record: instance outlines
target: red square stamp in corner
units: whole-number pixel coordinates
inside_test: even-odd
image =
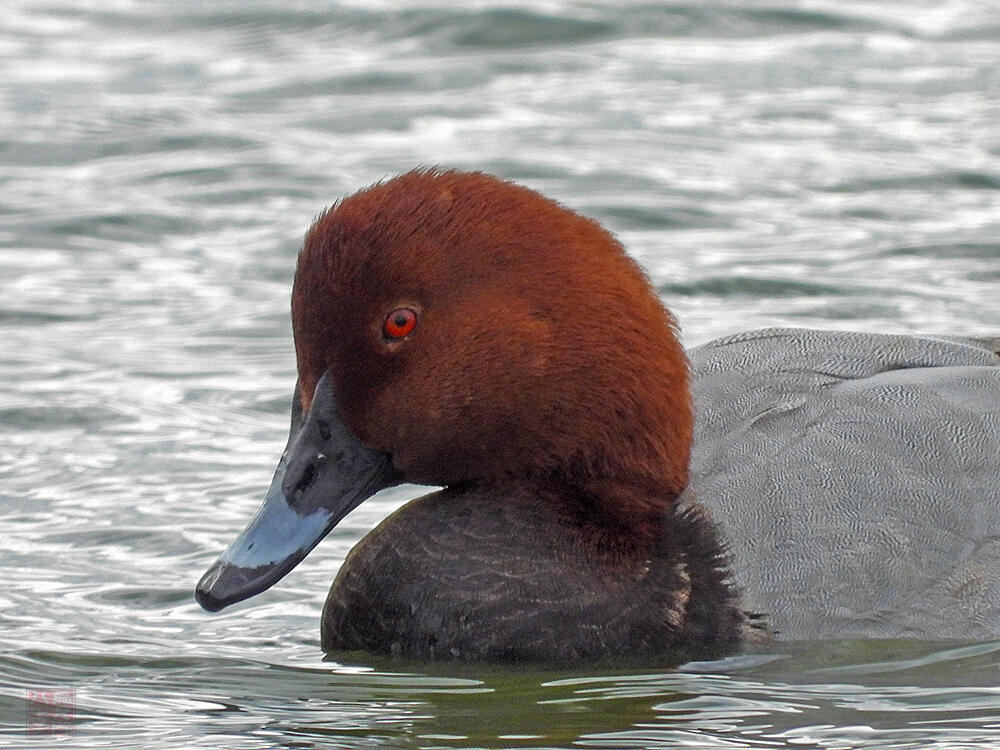
[[[45,689],[25,689],[26,713],[26,734],[34,736],[71,736],[75,734],[76,718],[76,691],[72,688],[49,688]]]

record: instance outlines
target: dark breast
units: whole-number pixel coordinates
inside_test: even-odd
[[[714,531],[697,509],[671,518],[653,556],[631,562],[611,559],[583,537],[579,520],[565,511],[565,500],[532,487],[500,497],[486,489],[442,490],[413,501],[388,518],[351,551],[331,589],[323,612],[322,645],[326,651],[357,650],[419,658],[503,661],[549,661],[562,663],[606,657],[655,656],[668,664],[720,655],[737,649],[741,641],[746,619],[736,606]]]

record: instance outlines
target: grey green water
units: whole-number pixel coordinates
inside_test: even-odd
[[[326,589],[349,548],[383,516],[420,490],[400,487],[364,504],[276,589],[220,615],[204,614],[190,596],[195,580],[256,509],[283,443],[294,370],[288,314],[290,280],[301,235],[324,205],[374,180],[423,164],[487,170],[532,186],[607,224],[646,266],[691,343],[765,324],[998,335],[1000,323],[1000,3],[971,0],[943,2],[533,2],[96,2],[92,0],[7,0],[0,21],[0,720],[0,744],[12,747],[228,747],[943,748],[1000,746],[1000,644],[873,642],[784,644],[733,659],[667,671],[648,667],[549,670],[402,664],[358,656],[325,662],[318,647],[318,619]]]

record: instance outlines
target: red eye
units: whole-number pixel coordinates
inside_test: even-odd
[[[399,308],[389,313],[384,322],[383,327],[384,336],[388,339],[393,340],[397,340],[402,339],[409,335],[415,328],[417,320],[417,315],[415,311],[409,308]]]

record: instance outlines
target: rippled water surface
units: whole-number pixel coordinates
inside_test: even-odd
[[[288,314],[290,279],[303,231],[324,205],[373,181],[421,164],[483,169],[528,184],[607,224],[647,267],[691,344],[750,327],[777,325],[998,335],[1000,324],[1000,5],[990,2],[658,2],[402,3],[9,0],[0,25],[0,559],[0,744],[35,747],[726,747],[996,747],[1000,742],[1000,644],[858,643],[780,644],[764,652],[674,670],[601,668],[569,671],[416,665],[372,660],[322,661],[317,623],[327,587],[348,549],[383,516],[417,491],[399,487],[363,505],[276,589],[220,615],[206,615],[191,599],[193,583],[255,510],[285,438],[287,405],[295,375]]]

